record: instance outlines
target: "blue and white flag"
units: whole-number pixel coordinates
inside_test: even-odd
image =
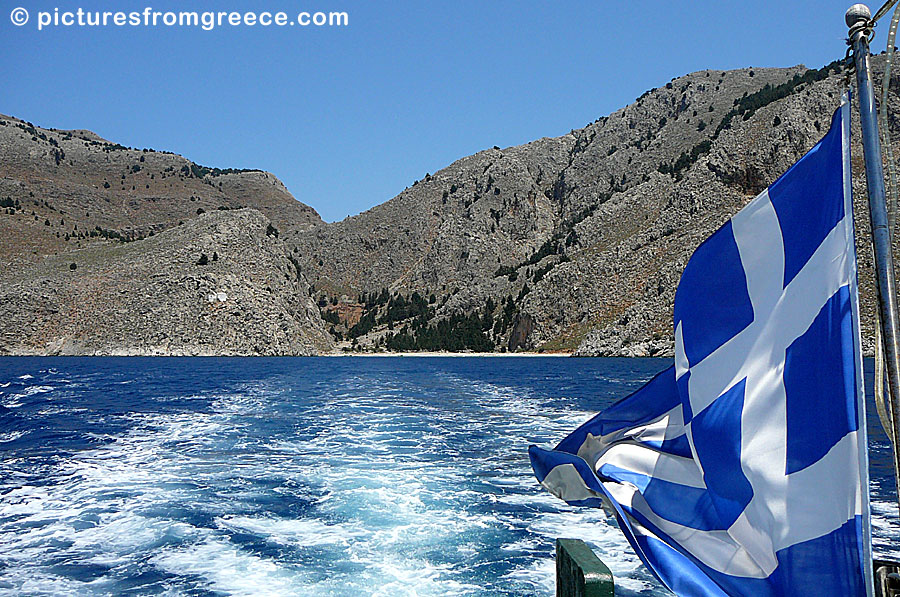
[[[849,101],[846,95],[828,133],[812,150],[701,245],[689,260],[677,289],[674,307],[675,363],[643,387],[582,425],[551,451],[533,447],[529,450],[536,477],[547,490],[571,504],[612,508],[627,539],[650,570],[677,595],[788,595],[847,596],[872,594],[868,478],[849,153]]]

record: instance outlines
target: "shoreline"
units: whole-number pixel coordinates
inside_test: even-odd
[[[386,358],[395,357],[411,358],[420,357],[451,357],[455,358],[472,357],[482,357],[486,358],[497,357],[529,358],[544,357],[558,358],[563,357],[572,357],[574,353],[566,352],[548,352],[544,353],[532,352],[499,353],[495,352],[448,352],[432,351],[410,352],[382,352],[378,353],[364,352],[329,352],[317,354],[302,355],[226,354],[201,354],[163,353],[155,352],[123,352],[62,354],[58,353],[22,353],[0,354],[0,358],[54,358],[58,357],[71,358],[225,358],[333,358],[360,357]]]
[[[450,352],[421,351],[417,352],[385,352],[381,353],[349,352],[341,352],[327,353],[318,355],[324,357],[373,357],[377,358],[392,357],[483,357],[487,358],[496,357],[510,357],[523,358],[546,357],[571,357],[574,353],[566,352],[549,352],[545,353],[531,352],[498,353],[496,352]]]

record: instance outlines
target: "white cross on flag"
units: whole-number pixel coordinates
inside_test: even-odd
[[[589,420],[552,450],[529,449],[537,480],[552,493],[572,504],[611,507],[631,545],[653,573],[678,595],[872,595],[866,443],[849,154],[849,100],[846,95],[824,139],[699,247],[688,262],[677,289],[674,308],[675,363],[641,389]]]

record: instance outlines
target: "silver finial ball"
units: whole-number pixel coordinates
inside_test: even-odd
[[[871,10],[864,4],[859,3],[851,6],[847,11],[845,16],[845,20],[848,27],[851,27],[860,21],[868,21],[871,17]]]

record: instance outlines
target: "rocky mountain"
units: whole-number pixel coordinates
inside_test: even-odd
[[[308,287],[287,255],[269,220],[254,209],[208,212],[139,242],[98,245],[48,257],[5,274],[0,285],[0,354],[125,355],[310,355],[329,350],[334,346],[310,297]]]
[[[363,312],[356,326],[332,316],[332,328],[363,348],[439,348],[433,337],[441,322],[457,322],[442,335],[471,349],[484,336],[492,348],[504,350],[574,351],[582,355],[667,355],[672,353],[672,301],[682,269],[696,246],[799,158],[824,134],[841,93],[842,75],[837,63],[815,71],[803,67],[696,72],[648,91],[629,106],[559,138],[541,140],[518,147],[488,149],[423,178],[389,202],[341,222],[319,226],[291,237],[304,271],[328,311],[354,301]],[[863,169],[857,129],[854,163],[865,329],[872,330],[872,291]],[[401,308],[410,296],[429,299],[417,309]],[[883,60],[873,59],[878,72]]]
[[[44,129],[12,117],[0,116],[0,301],[0,354],[227,354],[252,355],[313,354],[333,348],[305,280],[288,257],[278,232],[298,231],[323,223],[315,210],[295,200],[276,177],[263,171],[207,169],[173,153],[129,148],[104,140],[90,131]]]
[[[0,119],[0,232],[9,241],[1,248],[0,296],[11,303],[1,334],[3,352],[44,351],[221,354],[230,346],[239,354],[303,354],[336,346],[345,350],[501,350],[573,351],[581,355],[671,355],[673,297],[682,269],[696,246],[807,151],[824,133],[842,90],[841,67],[836,63],[815,71],[802,67],[699,71],[649,90],[629,106],[567,134],[514,147],[487,149],[424,177],[386,203],[337,223],[323,223],[314,210],[294,200],[273,174],[205,168],[171,153],[123,148],[85,131],[52,131],[7,116]],[[854,121],[854,178],[865,348],[871,348],[873,290],[860,136]],[[111,341],[91,338],[91,322],[114,314],[142,330],[129,339],[127,326],[108,330]],[[105,297],[110,304],[89,312],[84,326],[63,324],[92,295]],[[232,285],[224,303],[209,299],[226,280]],[[199,254],[212,250],[220,259],[199,267]],[[248,217],[253,223],[249,240],[237,233]],[[216,251],[217,242],[241,248],[242,253]],[[891,94],[891,113],[900,114],[900,98]],[[111,272],[141,272],[115,279]],[[142,293],[153,301],[125,299]],[[876,79],[884,62],[875,56]]]
[[[791,69],[751,69],[739,71],[706,71],[682,77],[643,95],[632,105],[560,138],[542,139],[519,147],[489,149],[462,159],[435,174],[425,176],[395,198],[364,213],[298,236],[295,242],[305,256],[311,283],[327,291],[373,291],[385,287],[406,291],[444,292],[456,286],[490,279],[500,266],[514,267],[531,256],[556,233],[573,225],[610,198],[648,181],[661,165],[675,163],[681,154],[712,138],[719,123],[734,107],[734,101],[767,85],[779,85],[807,70],[799,66]]]

